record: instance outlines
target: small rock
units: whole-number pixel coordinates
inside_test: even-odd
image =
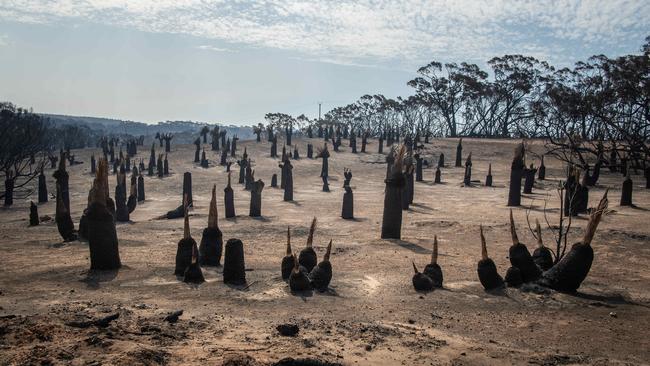
[[[365,346],[365,350],[369,352],[370,351],[372,350],[372,346],[368,344],[368,345]]]
[[[609,315],[610,317],[617,318],[617,313],[615,312],[610,312]]]
[[[298,325],[292,324],[281,324],[276,327],[279,333],[283,336],[293,337],[297,335],[299,333],[299,329]]]
[[[170,323],[176,323],[181,315],[183,314],[183,310],[177,310],[167,315],[164,319],[166,321]]]

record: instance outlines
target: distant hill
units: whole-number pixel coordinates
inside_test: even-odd
[[[179,139],[174,140],[180,143],[189,143],[197,136],[202,128],[207,125],[212,129],[216,124],[210,124],[202,122],[186,121],[169,121],[159,122],[155,124],[148,124],[141,122],[105,118],[74,116],[50,114],[40,114],[44,117],[48,118],[50,122],[56,126],[71,125],[83,126],[87,127],[100,135],[120,135],[127,134],[135,136],[143,135],[147,137],[153,136],[157,133],[171,133],[178,134]],[[255,137],[251,127],[234,126],[234,125],[225,126],[218,124],[229,132],[227,135],[231,137],[236,134],[242,140],[249,140]]]

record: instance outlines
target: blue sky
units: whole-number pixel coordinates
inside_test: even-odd
[[[51,0],[47,1],[1,0],[0,5],[0,100],[9,100],[39,112],[108,117],[150,122],[165,120],[191,120],[215,123],[253,124],[262,121],[265,112],[317,115],[319,101],[323,102],[323,110],[355,101],[360,95],[379,93],[392,97],[412,93],[406,85],[417,68],[433,60],[476,63],[484,67],[489,58],[509,53],[520,53],[546,60],[557,66],[569,66],[594,54],[618,55],[637,52],[650,30],[650,0],[601,0],[515,1],[511,0],[353,1],[260,1],[256,2],[180,0],[135,1],[117,0]]]

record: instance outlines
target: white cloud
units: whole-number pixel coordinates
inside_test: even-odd
[[[264,0],[255,2],[184,0],[142,0],[138,1],[116,0],[5,0],[0,7],[0,19],[29,22],[63,22],[74,19],[133,28],[150,32],[179,33],[256,47],[268,47],[299,52],[306,58],[345,64],[399,64],[411,67],[435,59],[480,62],[504,53],[527,52],[559,63],[584,55],[573,55],[578,48],[584,52],[602,53],[609,49],[620,49],[621,45],[630,45],[630,52],[636,50],[650,29],[650,0],[557,0],[549,1],[527,0],[411,0],[400,1],[382,0],[337,1],[317,0]],[[200,46],[215,51],[225,51],[217,47]]]
[[[9,43],[9,39],[7,35],[0,35],[0,47],[5,46],[7,46]]]
[[[237,52],[234,50],[226,48],[222,48],[214,46],[208,45],[201,45],[197,47],[197,48],[201,50],[206,50],[218,52]]]

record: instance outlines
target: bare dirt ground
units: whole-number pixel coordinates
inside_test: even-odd
[[[473,151],[473,178],[484,181],[489,162],[492,166],[495,187],[461,187],[463,168],[452,168],[457,140],[436,140],[426,146],[425,158],[436,163],[440,151],[445,153],[448,166],[442,170],[443,184],[433,185],[434,167],[424,169],[425,182],[416,183],[414,204],[404,215],[402,240],[380,240],[385,169],[384,156],[377,154],[377,141],[372,141],[366,154],[351,154],[345,146],[330,158],[331,193],[321,192],[320,161],[306,159],[306,139],[296,139],[302,158],[294,162],[295,202],[282,202],[282,190],[270,188],[271,174],[280,172],[276,160],[269,157],[270,143],[239,142],[239,154],[246,145],[257,176],[265,181],[261,219],[247,217],[250,194],[237,184],[238,167],[233,165],[237,218],[223,219],[223,190],[227,177],[224,167],[218,166],[218,156],[210,151],[211,167],[204,170],[193,163],[194,150],[192,145],[173,146],[170,161],[171,176],[162,179],[145,177],[147,201],[137,206],[130,223],[117,223],[122,269],[110,273],[89,273],[89,253],[86,241],[63,243],[53,222],[28,227],[28,200],[0,210],[0,364],[146,365],[165,364],[272,364],[283,358],[314,359],[348,365],[496,365],[519,364],[550,365],[584,364],[611,365],[650,364],[650,224],[650,191],[645,190],[642,176],[634,175],[636,208],[618,206],[622,175],[604,172],[597,187],[590,190],[590,207],[610,188],[610,214],[604,217],[594,240],[595,259],[590,274],[576,295],[511,289],[487,294],[479,284],[475,267],[480,255],[479,224],[485,225],[489,252],[503,275],[509,266],[508,248],[511,244],[508,228],[507,188],[514,141],[464,139],[463,157]],[[203,268],[207,282],[199,286],[186,285],[173,275],[177,242],[182,236],[182,220],[153,220],[181,203],[182,172],[192,172],[194,201],[191,217],[192,235],[198,241],[206,224],[211,185],[217,183],[221,230],[225,238],[240,238],[245,244],[248,289],[240,289],[223,285],[220,268]],[[285,252],[286,228],[291,225],[294,251],[304,245],[312,216],[319,218],[314,245],[320,259],[329,240],[333,239],[331,291],[305,296],[292,295],[280,276],[280,262]],[[521,203],[532,207],[530,220],[543,219],[544,198],[548,200],[549,217],[554,221],[560,205],[554,190],[563,174],[561,163],[547,159],[547,181],[537,181],[533,195],[525,195]],[[434,233],[438,235],[446,288],[423,295],[413,291],[411,259],[422,267],[429,261]],[[85,164],[69,167],[72,214],[76,226],[85,205],[91,181],[88,150],[74,152]],[[341,220],[343,167],[352,168],[356,220]],[[119,312],[120,316],[107,327],[74,328],[65,322],[102,317]],[[514,209],[520,239],[533,251],[534,240],[526,225],[526,209]],[[297,324],[301,329],[296,337],[281,337],[275,326],[286,323]],[[580,239],[587,220],[583,216],[573,222],[572,242]],[[185,311],[175,325],[162,320],[169,312],[180,309]],[[39,205],[39,214],[54,216],[55,202]],[[53,170],[47,170],[49,190],[54,192]],[[141,147],[138,156],[148,160],[148,146]],[[551,231],[544,226],[545,243],[551,245]],[[540,153],[541,141],[532,145]],[[314,146],[321,146],[321,140],[312,139]],[[113,175],[109,181],[113,192],[115,181]]]

